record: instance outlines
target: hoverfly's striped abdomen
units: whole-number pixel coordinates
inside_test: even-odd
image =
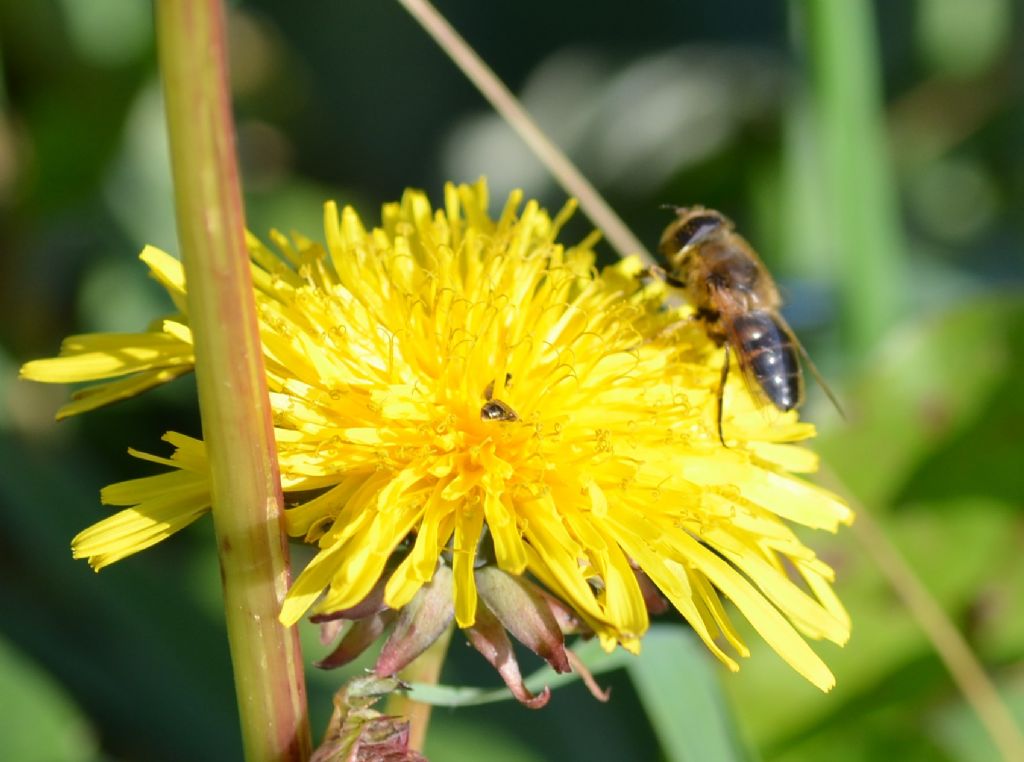
[[[771,312],[760,310],[738,315],[733,322],[732,327],[738,347],[740,360],[749,369],[749,376],[756,380],[770,402],[781,411],[789,411],[800,405],[803,399],[803,384],[795,339]]]

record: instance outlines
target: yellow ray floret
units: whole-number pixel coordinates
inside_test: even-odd
[[[433,210],[424,194],[412,191],[383,210],[381,227],[368,230],[352,209],[325,205],[325,245],[272,233],[279,255],[249,236],[265,363],[274,414],[288,533],[318,548],[286,598],[280,618],[292,624],[309,611],[328,612],[356,605],[384,577],[386,604],[401,608],[445,564],[453,570],[455,619],[462,628],[474,625],[478,604],[474,568],[490,563],[513,575],[529,574],[574,610],[607,647],[638,649],[649,620],[635,570],[641,569],[725,664],[748,654],[723,601],[728,600],[783,658],[817,687],[831,688],[832,675],[804,638],[846,642],[851,622],[831,588],[832,572],[792,532],[791,523],[833,532],[852,515],[836,497],[792,475],[816,468],[815,456],[794,443],[814,433],[791,412],[766,425],[740,380],[730,379],[724,425],[731,448],[719,443],[716,409],[721,354],[698,329],[666,342],[664,328],[686,312],[666,310],[661,287],[639,285],[635,259],[597,272],[590,239],[571,247],[556,241],[570,208],[556,218],[514,193],[496,220],[489,217],[486,185],[447,186],[442,209]],[[77,337],[66,342],[60,358],[29,363],[22,374],[43,382],[100,381],[63,412],[74,414],[168,380],[192,367],[182,268],[166,254],[148,248],[142,257],[182,312],[142,334]],[[107,488],[105,502],[132,506],[80,534],[74,552],[100,567],[166,538],[209,508],[202,443],[173,434],[172,472]]]
[[[178,448],[169,460],[131,451],[136,456],[171,466],[177,470],[110,485],[100,492],[103,504],[132,506],[107,518],[79,533],[71,543],[74,558],[87,558],[91,566],[96,570],[153,545],[180,530],[200,517],[209,510],[211,504],[204,447],[201,442],[179,434],[169,433],[164,438]]]

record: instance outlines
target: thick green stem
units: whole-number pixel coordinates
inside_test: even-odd
[[[219,0],[157,0],[158,40],[172,161],[179,237],[187,281],[189,319],[194,338],[197,380],[204,435],[209,459],[214,520],[223,582],[225,610],[246,760],[304,760],[311,754],[303,668],[297,633],[280,625],[277,616],[289,583],[287,540],[283,530],[282,499],[248,255],[244,238],[244,218],[234,147],[234,129],[227,86],[224,8]]]
[[[828,221],[840,260],[843,325],[849,345],[860,355],[870,350],[901,311],[904,261],[895,184],[887,142],[872,4],[858,0],[795,0],[794,6],[809,58],[814,102],[825,173],[824,194],[827,200]]]
[[[451,626],[436,640],[399,675],[404,682],[433,685],[438,683],[454,627]],[[424,747],[432,706],[428,704],[414,701],[404,693],[396,692],[389,695],[385,713],[392,716],[402,716],[410,722],[409,747],[421,751]]]

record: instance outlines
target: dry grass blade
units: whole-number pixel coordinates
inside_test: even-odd
[[[582,210],[603,233],[620,256],[639,254],[647,265],[655,263],[650,254],[596,190],[557,146],[549,140],[514,96],[493,71],[427,0],[398,0],[430,35],[545,165],[567,193],[577,198]]]

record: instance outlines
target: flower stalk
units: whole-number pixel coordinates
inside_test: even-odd
[[[187,284],[187,304],[195,350],[195,364],[223,586],[225,611],[246,760],[304,760],[311,754],[303,668],[297,632],[282,625],[277,618],[290,581],[279,474],[252,283],[234,145],[234,129],[227,86],[224,8],[220,0],[160,0],[157,5],[159,60],[163,83],[174,181],[178,231]]]

